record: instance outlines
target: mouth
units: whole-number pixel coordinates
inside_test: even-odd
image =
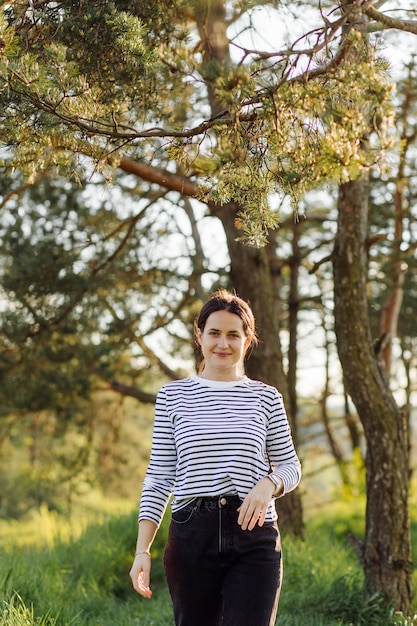
[[[215,352],[214,354],[219,357],[226,357],[231,356],[230,353]]]

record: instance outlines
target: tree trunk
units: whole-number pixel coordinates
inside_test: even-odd
[[[298,422],[298,398],[297,393],[298,353],[297,349],[298,339],[298,321],[300,305],[299,296],[299,272],[301,263],[300,242],[300,223],[296,220],[292,227],[292,254],[290,264],[290,285],[288,307],[288,323],[289,335],[288,358],[288,397],[291,416],[295,427]],[[295,438],[298,434],[294,431]]]
[[[367,447],[366,457],[367,491],[366,530],[362,553],[367,587],[371,592],[379,592],[397,609],[409,615],[411,607],[411,570],[408,507],[409,462],[408,453],[408,435],[404,417],[394,401],[383,369],[379,364],[372,347],[366,294],[367,272],[367,254],[366,250],[369,182],[366,177],[340,186],[338,228],[335,243],[334,258],[335,325],[338,351],[344,374],[347,390],[355,405],[364,429]]]
[[[396,178],[396,186],[394,194],[394,239],[392,244],[391,267],[390,278],[387,297],[382,312],[380,325],[381,337],[387,337],[382,346],[382,355],[388,377],[391,373],[392,351],[392,343],[397,334],[399,316],[403,299],[405,272],[408,266],[404,263],[402,250],[403,238],[403,221],[407,213],[406,208],[406,165],[409,158],[408,151],[411,139],[415,134],[407,137],[407,130],[401,138],[404,148],[400,156],[400,161]]]
[[[352,450],[360,450],[361,446],[361,439],[356,418],[352,414],[350,410],[349,403],[349,397],[346,391],[346,386],[344,381],[344,417],[347,428],[349,433]]]
[[[251,377],[260,379],[277,387],[281,392],[284,398],[288,397],[286,379],[284,372],[277,317],[275,311],[273,288],[266,249],[251,248],[235,241],[240,235],[235,226],[235,219],[241,207],[231,203],[220,207],[210,206],[212,212],[220,218],[225,230],[231,262],[231,281],[240,296],[250,301],[256,319],[260,337],[260,344],[247,363],[247,372]],[[210,69],[205,80],[212,117],[216,116],[225,106],[220,102],[212,83],[214,68],[220,69],[230,66],[231,60],[227,31],[226,4],[224,0],[213,0],[209,3],[194,0],[194,14],[200,37],[204,65]],[[303,536],[303,526],[300,494],[296,490],[277,502],[281,528],[286,531],[298,536]]]
[[[252,353],[246,364],[246,371],[250,377],[261,380],[278,388],[285,400],[288,396],[287,380],[283,368],[283,361],[275,302],[267,252],[266,248],[255,248],[243,245],[235,240],[240,234],[235,227],[235,218],[241,207],[231,204],[220,207],[216,213],[223,225],[226,235],[231,262],[231,281],[238,294],[243,298],[249,301],[253,310],[256,320],[259,339],[259,345]],[[280,526],[284,532],[297,536],[302,537],[304,532],[301,498],[297,489],[281,499],[277,500],[277,511],[279,515]],[[291,415],[289,411],[288,416],[290,424],[294,432]]]

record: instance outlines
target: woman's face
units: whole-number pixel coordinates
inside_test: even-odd
[[[237,315],[224,310],[220,310],[212,313],[208,316],[205,326],[204,331],[199,333],[200,344],[205,363],[203,372],[203,376],[216,380],[235,380],[239,378],[238,367],[244,356],[251,339],[245,335],[241,318]]]

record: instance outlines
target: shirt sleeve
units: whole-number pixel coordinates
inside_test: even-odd
[[[171,421],[167,411],[166,390],[163,386],[157,395],[155,409],[155,417],[152,441],[151,455],[143,486],[139,511],[139,520],[145,519],[155,522],[159,527],[174,486],[177,456]]]
[[[269,460],[272,472],[282,480],[284,488],[279,497],[295,489],[299,483],[301,478],[301,465],[293,444],[290,426],[287,417],[282,396],[274,388],[272,397],[268,396],[265,400],[267,407],[268,420],[266,446]]]

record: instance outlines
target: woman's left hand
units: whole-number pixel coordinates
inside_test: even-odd
[[[252,530],[256,524],[263,527],[268,507],[272,499],[275,489],[273,482],[268,477],[264,477],[253,487],[244,500],[239,508],[238,524],[241,526],[242,530]]]

